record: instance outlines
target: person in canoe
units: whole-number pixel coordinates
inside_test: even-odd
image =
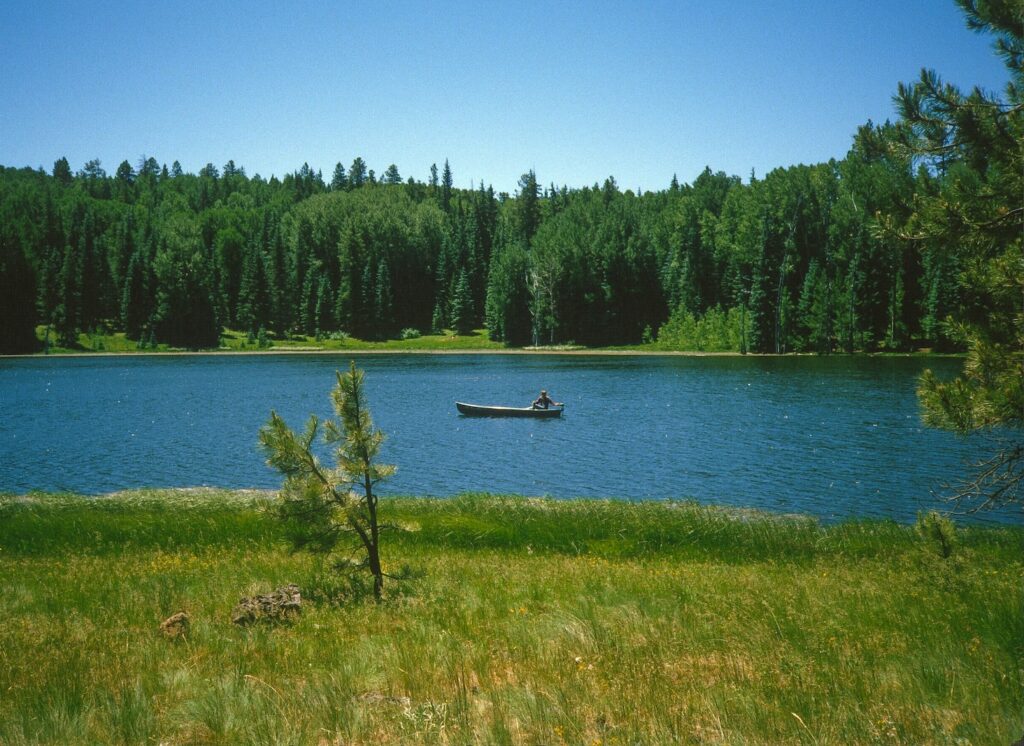
[[[532,404],[533,409],[547,409],[551,406],[559,407],[564,406],[563,403],[553,401],[548,395],[547,390],[541,390],[540,395]]]

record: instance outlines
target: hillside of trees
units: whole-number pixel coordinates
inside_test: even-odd
[[[690,182],[640,194],[620,189],[613,178],[587,188],[542,187],[533,171],[523,175],[513,196],[489,188],[455,189],[450,166],[431,167],[427,180],[403,179],[394,164],[378,177],[360,157],[325,178],[307,165],[281,179],[250,176],[232,161],[191,174],[148,157],[122,162],[111,175],[95,160],[75,172],[63,157],[50,170],[0,168],[0,352],[39,351],[36,327],[46,326],[48,339],[73,347],[80,331],[121,331],[144,346],[158,342],[185,348],[215,348],[224,328],[274,337],[347,333],[368,340],[396,335],[400,330],[479,329],[511,345],[572,343],[597,346],[657,340],[665,348],[819,353],[952,347],[944,320],[970,300],[955,253],[922,251],[921,242],[891,226],[905,226],[920,195],[938,195],[956,168],[956,151],[923,160],[906,147],[904,124],[861,126],[844,160],[781,168],[749,181],[707,169]]]

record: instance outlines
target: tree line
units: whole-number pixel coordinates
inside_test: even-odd
[[[921,197],[941,193],[958,175],[956,152],[925,159],[906,146],[907,121],[860,126],[845,159],[783,168],[746,180],[707,168],[691,182],[640,194],[620,189],[614,178],[585,188],[541,187],[533,170],[523,175],[511,196],[486,187],[455,189],[450,165],[432,166],[426,181],[403,179],[394,164],[379,178],[361,158],[335,168],[329,180],[306,165],[280,179],[250,176],[232,161],[188,174],[175,161],[170,168],[149,157],[122,162],[111,176],[96,159],[75,172],[63,157],[49,171],[0,167],[0,347],[5,353],[39,350],[38,326],[46,339],[73,347],[82,331],[122,331],[142,346],[159,343],[186,348],[216,347],[225,328],[267,339],[295,335],[385,338],[409,329],[466,333],[479,328],[510,345],[549,344],[615,345],[654,341],[667,348],[784,353],[952,348],[959,343],[944,322],[973,299],[957,252],[925,251],[909,232],[885,228],[910,225]]]

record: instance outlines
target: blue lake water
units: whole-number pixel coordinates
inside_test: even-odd
[[[367,389],[375,422],[388,436],[383,456],[400,469],[383,487],[386,493],[448,496],[464,491],[637,499],[692,498],[702,502],[817,515],[825,519],[872,515],[910,522],[921,508],[939,507],[944,486],[966,475],[966,463],[987,454],[988,443],[922,427],[915,392],[916,378],[926,365],[952,377],[962,363],[947,359],[816,357],[649,357],[648,356],[367,355],[195,356],[0,359],[0,491],[65,490],[95,494],[142,486],[278,487],[281,478],[266,466],[257,446],[257,432],[273,408],[297,429],[311,412],[328,416],[335,371],[354,359],[367,373]],[[561,420],[478,419],[459,416],[454,401],[526,406],[542,387],[568,406]],[[1020,522],[1020,511],[982,514],[976,521]]]

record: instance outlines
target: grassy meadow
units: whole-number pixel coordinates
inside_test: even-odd
[[[909,526],[885,522],[849,522],[825,527],[810,519],[721,510],[689,504],[560,501],[468,495],[448,500],[386,498],[382,518],[410,529],[384,538],[385,571],[411,565],[418,577],[386,586],[384,604],[342,595],[313,557],[288,551],[262,492],[141,491],[94,498],[63,495],[0,496],[0,743],[5,744],[673,744],[1010,744],[1024,733],[1024,529],[961,528],[951,558]],[[304,612],[291,624],[235,627],[229,616],[239,597],[291,582],[302,586]],[[188,637],[170,641],[157,632],[160,621],[181,609],[193,620]]]

